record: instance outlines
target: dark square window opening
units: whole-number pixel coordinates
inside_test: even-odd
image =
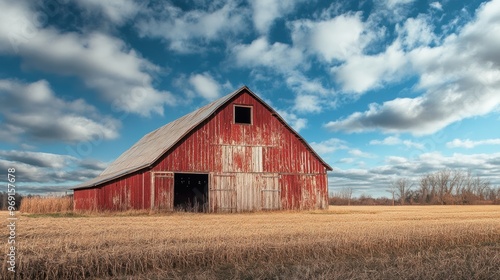
[[[239,106],[235,105],[234,108],[234,123],[239,124],[252,124],[252,107],[246,106]]]

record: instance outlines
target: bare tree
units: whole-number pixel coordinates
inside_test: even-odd
[[[487,196],[486,199],[491,201],[492,203],[496,203],[499,198],[500,200],[500,187],[489,187],[487,192]]]
[[[342,198],[347,200],[349,206],[351,203],[351,202],[353,191],[352,187],[343,187],[340,191],[340,195]]]
[[[431,175],[429,174],[426,175],[421,177],[419,183],[420,190],[419,191],[420,198],[419,202],[422,204],[424,204],[429,203],[430,199],[431,180]]]
[[[389,188],[386,191],[390,193],[392,197],[392,206],[396,205],[395,204],[395,194],[397,190],[398,189],[396,189],[394,184],[391,184]]]
[[[330,203],[330,204],[335,205],[351,205],[351,201],[354,199],[352,198],[353,192],[353,188],[351,187],[342,187],[341,189],[335,192],[330,193],[329,197]]]
[[[434,204],[438,202],[438,182],[436,174],[435,173],[433,174],[428,174],[429,184],[430,188],[429,203]]]
[[[392,189],[395,190],[395,195],[399,200],[401,205],[404,205],[407,197],[409,193],[412,186],[412,183],[406,178],[401,178],[392,183]],[[394,193],[393,196],[394,198]]]
[[[484,180],[478,176],[474,177],[470,171],[445,169],[436,172],[427,174],[421,177],[419,181],[418,196],[420,203],[443,204],[473,204],[477,201],[482,200],[487,200],[494,201],[494,199],[488,199],[488,197],[492,197],[492,193],[491,189],[490,182]]]
[[[450,179],[451,175],[451,171],[449,169],[446,169],[439,171],[434,174],[437,184],[438,195],[439,203],[443,205],[444,203],[445,205],[445,197],[448,191],[448,186]]]

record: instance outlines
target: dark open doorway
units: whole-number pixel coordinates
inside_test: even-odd
[[[180,210],[198,212],[206,212],[208,209],[208,174],[174,173],[174,207],[176,210]]]

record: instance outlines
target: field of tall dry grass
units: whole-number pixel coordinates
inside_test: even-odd
[[[326,211],[245,213],[239,214],[199,214],[187,213],[128,215],[96,214],[87,216],[71,215],[50,216],[18,214],[17,229],[17,263],[15,278],[21,279],[297,279],[500,279],[500,206],[335,206]],[[6,235],[4,235],[1,279],[14,279],[14,275],[8,271],[5,259],[8,248]],[[0,216],[2,228],[6,228],[8,214],[4,211]]]
[[[73,211],[73,201],[72,197],[66,196],[56,196],[50,197],[23,197],[21,204],[20,211],[26,213],[38,214],[41,213],[64,213]]]

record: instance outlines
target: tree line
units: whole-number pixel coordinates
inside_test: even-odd
[[[436,205],[455,205],[486,204],[500,204],[500,186],[491,186],[491,182],[473,174],[469,171],[445,169],[432,173],[425,174],[415,181],[405,178],[400,178],[393,181],[386,190],[391,195],[388,197],[375,198],[365,195],[354,198],[352,187],[345,187],[334,193],[331,192],[329,202],[333,205],[393,205],[418,204],[423,205],[427,204]]]
[[[9,199],[8,201],[9,194],[6,192],[0,192],[0,210],[7,210],[9,206]],[[22,196],[16,193],[14,196],[15,206],[14,204],[15,209],[19,209],[21,203],[22,197]]]

